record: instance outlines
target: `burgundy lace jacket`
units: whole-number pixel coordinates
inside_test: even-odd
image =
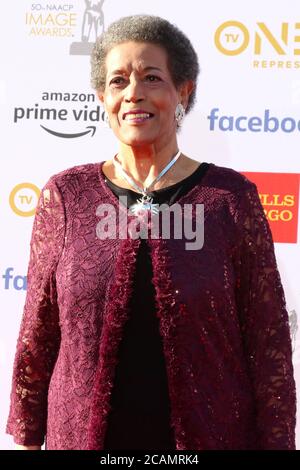
[[[204,203],[204,246],[198,250],[185,250],[185,239],[149,239],[157,309],[166,365],[171,409],[171,425],[174,431],[177,450],[268,449],[295,449],[296,398],[288,317],[283,290],[276,262],[272,237],[255,185],[235,170],[211,164],[201,181],[177,201],[180,205]],[[100,203],[109,203],[118,208],[119,200],[105,184],[102,163],[78,165],[52,176],[42,190],[38,204],[32,232],[27,293],[14,363],[10,410],[7,429],[17,443],[25,445],[43,444],[46,435],[47,449],[103,449],[118,350],[127,317],[134,270],[140,239],[99,239],[95,230],[99,219],[96,212]]]

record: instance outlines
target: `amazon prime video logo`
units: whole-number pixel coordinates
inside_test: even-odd
[[[95,93],[58,92],[52,91],[42,91],[40,99],[33,100],[33,104],[26,106],[18,106],[13,109],[13,122],[18,125],[27,121],[33,121],[38,122],[43,130],[53,136],[61,138],[76,138],[88,135],[92,137],[95,133],[99,123],[103,123],[105,128],[105,113],[103,108],[95,102]]]
[[[170,239],[185,240],[185,250],[199,250],[203,247],[204,241],[204,204],[183,204],[175,203],[170,206],[167,204],[156,205],[155,211],[148,210],[132,211],[128,206],[127,196],[120,196],[118,210],[113,204],[101,204],[97,207],[96,214],[99,219],[96,228],[96,234],[98,238],[102,240],[109,239],[135,239],[139,238],[144,239]]]

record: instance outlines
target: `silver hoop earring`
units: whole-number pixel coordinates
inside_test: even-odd
[[[184,106],[180,103],[178,103],[175,110],[175,118],[179,127],[182,125],[183,120],[185,116],[185,110]]]

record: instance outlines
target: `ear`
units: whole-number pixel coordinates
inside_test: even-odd
[[[97,89],[96,94],[98,98],[103,105],[104,102],[104,93],[102,91],[98,90]]]
[[[185,108],[187,107],[190,94],[191,94],[195,86],[193,81],[192,80],[188,80],[181,85],[178,92],[178,96],[180,101],[184,107]]]

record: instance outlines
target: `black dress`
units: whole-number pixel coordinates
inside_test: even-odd
[[[168,385],[161,337],[159,333],[158,319],[155,312],[155,293],[152,281],[152,265],[148,245],[145,239],[141,239],[140,248],[138,254],[134,282],[133,295],[131,299],[129,319],[125,325],[124,332],[119,351],[119,357],[111,399],[112,408],[108,418],[108,423],[104,445],[104,449],[114,450],[119,449],[170,450],[176,448],[173,430],[170,426],[170,404],[168,392]],[[177,199],[185,194],[200,181],[210,164],[204,162],[188,177],[174,185],[151,192],[153,203],[163,203],[174,204]],[[141,195],[133,190],[121,188],[106,178],[105,181],[116,196],[127,196],[128,207],[134,204]]]

